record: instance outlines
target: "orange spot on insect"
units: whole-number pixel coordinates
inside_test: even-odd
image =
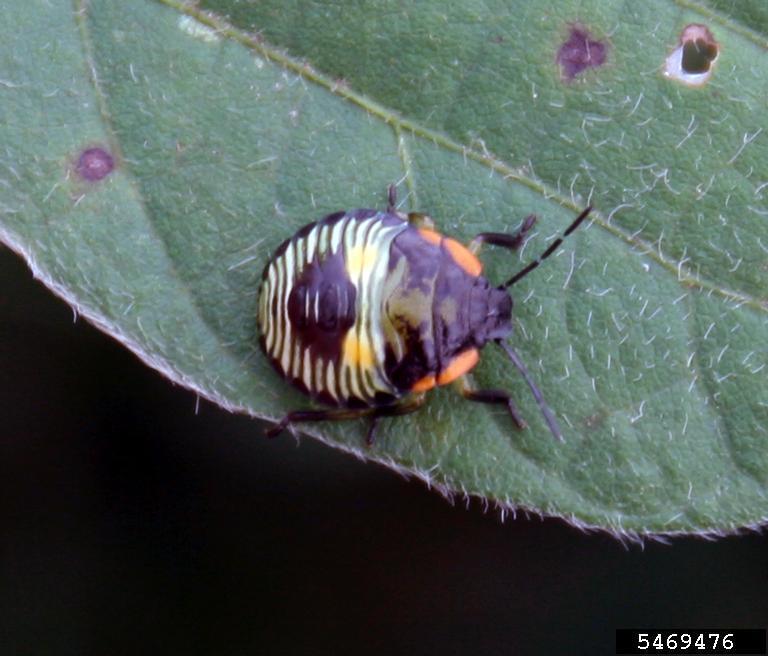
[[[419,232],[424,239],[431,243],[439,246],[444,236],[433,230],[425,228],[420,228]]]
[[[412,386],[411,391],[415,393],[423,392],[434,388],[436,384],[436,380],[434,375],[430,374],[420,379]]]
[[[446,248],[458,265],[462,267],[466,272],[473,276],[479,276],[482,271],[482,264],[477,257],[473,254],[463,245],[457,241],[451,238],[445,238],[444,243]]]
[[[471,370],[479,361],[479,351],[475,348],[470,348],[457,355],[449,362],[448,366],[441,371],[437,378],[437,385],[446,385],[450,383]]]

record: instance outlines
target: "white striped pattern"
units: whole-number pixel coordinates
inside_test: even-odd
[[[407,222],[385,227],[380,214],[366,219],[345,216],[332,225],[321,222],[301,238],[292,238],[282,254],[270,262],[260,289],[258,320],[266,352],[284,377],[302,383],[314,395],[324,392],[341,405],[352,397],[370,404],[378,392],[397,395],[397,391],[384,373],[385,345],[384,333],[381,328],[384,284],[388,269],[390,245],[395,237],[407,227]],[[288,313],[288,300],[293,285],[305,267],[316,258],[324,258],[342,250],[349,277],[356,290],[355,322],[341,341],[341,354],[337,362],[310,357],[309,344],[302,344],[299,335],[291,324]],[[307,315],[319,315],[319,297],[308,298],[305,307]]]

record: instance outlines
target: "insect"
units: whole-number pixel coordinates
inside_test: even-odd
[[[496,389],[477,389],[466,374],[479,362],[480,351],[488,341],[500,346],[526,381],[554,437],[563,440],[554,416],[521,360],[507,340],[512,332],[512,298],[506,290],[539,266],[587,217],[592,209],[587,207],[541,255],[497,288],[482,275],[483,266],[477,255],[483,243],[518,250],[537,219],[530,214],[514,234],[481,232],[466,246],[437,232],[430,216],[396,211],[396,187],[389,186],[387,211],[363,209],[331,214],[304,227],[280,245],[264,269],[257,306],[261,346],[277,372],[315,400],[332,407],[291,411],[266,432],[271,438],[296,423],[370,417],[366,443],[372,445],[377,424],[382,417],[408,414],[423,406],[427,390],[454,382],[465,399],[481,403],[505,405],[515,425],[522,430],[527,425],[509,393]]]

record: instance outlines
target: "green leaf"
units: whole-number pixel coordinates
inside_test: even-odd
[[[768,132],[763,130],[768,83],[767,20],[758,3],[738,14],[726,2],[557,2],[546,5],[513,1],[447,3],[206,2],[206,12],[174,0],[64,3],[13,0],[0,29],[0,235],[50,288],[159,371],[225,407],[273,419],[308,402],[275,374],[257,347],[256,292],[262,268],[276,245],[304,224],[334,210],[383,206],[387,184],[399,180],[404,206],[432,214],[443,232],[466,239],[480,231],[512,231],[529,212],[539,215],[538,229],[519,257],[490,248],[483,253],[489,279],[500,282],[545,247],[588,202],[596,206],[594,221],[571,237],[548,263],[515,286],[516,344],[563,426],[567,444],[553,441],[520,375],[490,346],[475,373],[479,386],[511,389],[531,428],[517,433],[504,411],[459,401],[451,389],[436,390],[422,413],[383,421],[373,450],[362,447],[363,422],[309,428],[307,432],[336,446],[419,476],[444,493],[480,495],[496,504],[564,517],[573,523],[627,533],[724,532],[763,522],[768,514]],[[721,48],[710,81],[699,88],[683,86],[661,74],[664,63],[688,23],[707,24]],[[590,46],[593,66],[569,77],[557,65],[558,48],[575,33]],[[80,157],[90,148],[90,168]]]

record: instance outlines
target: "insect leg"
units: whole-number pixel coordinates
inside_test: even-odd
[[[463,376],[456,380],[459,391],[465,399],[470,401],[488,404],[492,404],[505,405],[514,423],[518,429],[523,429],[527,428],[527,424],[520,413],[510,394],[503,390],[496,389],[476,390],[469,381],[468,376]]]
[[[471,241],[468,248],[473,254],[477,255],[484,243],[492,245],[499,246],[513,250],[518,250],[525,240],[527,234],[532,228],[536,221],[536,215],[530,215],[524,219],[520,228],[514,233],[480,233]]]
[[[417,394],[400,402],[385,406],[350,409],[344,408],[337,408],[317,410],[299,410],[290,412],[271,428],[265,431],[265,435],[270,438],[276,437],[290,426],[297,423],[327,421],[342,421],[371,416],[371,422],[366,437],[366,444],[370,446],[374,442],[376,425],[380,417],[403,415],[415,411],[423,405],[425,398],[425,394]]]
[[[424,393],[416,394],[396,404],[374,408],[365,441],[368,447],[372,446],[375,440],[375,432],[381,418],[387,416],[398,416],[407,414],[417,411],[424,403],[426,397]]]
[[[397,189],[395,184],[389,184],[387,192],[387,207],[386,211],[391,214],[395,213],[396,209],[397,201]]]
[[[292,411],[287,414],[277,423],[271,428],[265,431],[265,435],[270,438],[276,437],[291,425],[303,422],[336,421],[340,421],[359,418],[371,414],[374,408],[361,408],[357,409],[333,408],[334,409],[311,410],[302,410]]]

